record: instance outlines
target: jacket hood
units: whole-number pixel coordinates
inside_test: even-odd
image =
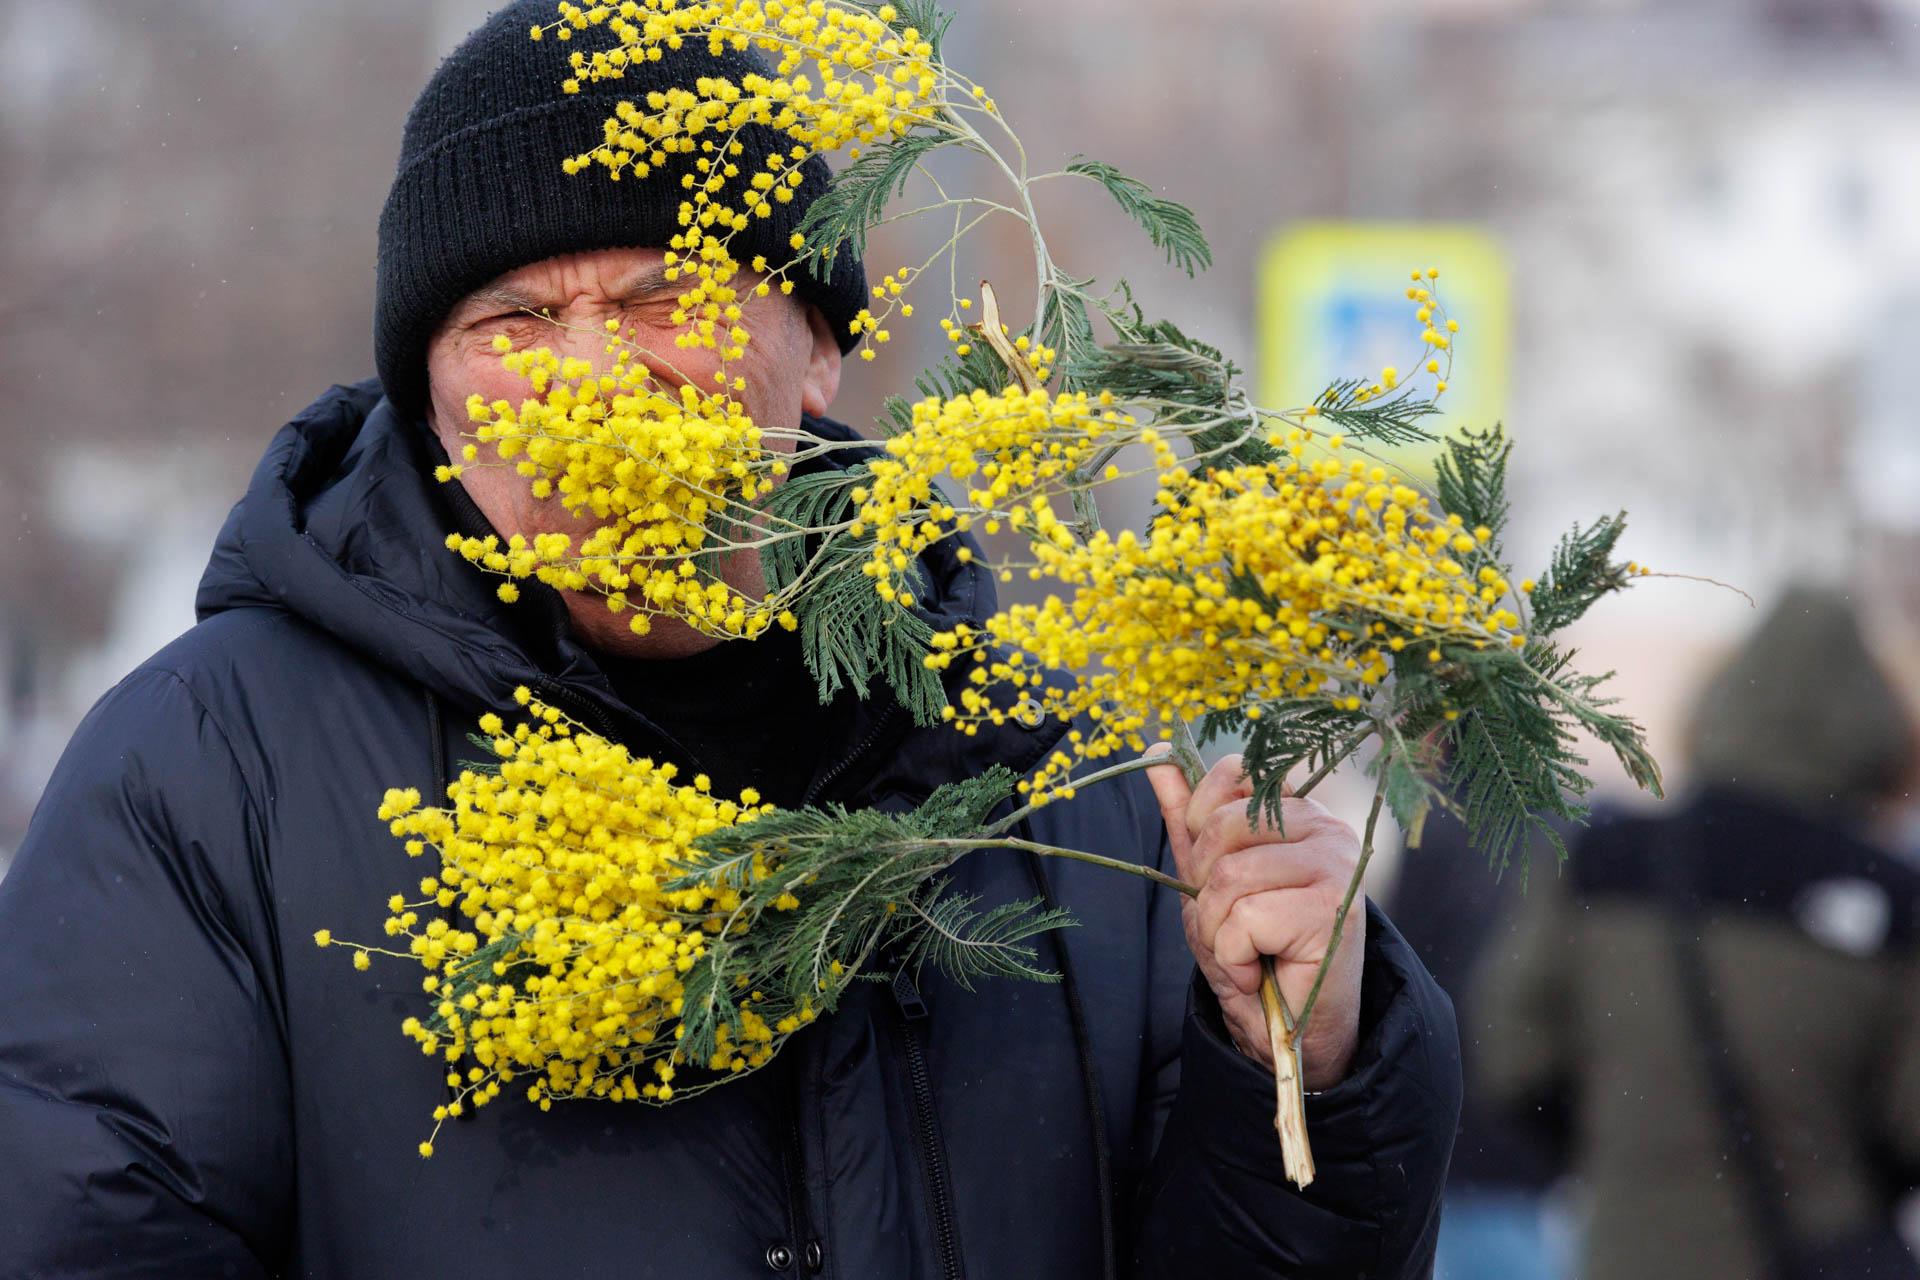
[[[622,704],[591,653],[572,639],[558,592],[529,582],[515,605],[498,601],[494,580],[445,549],[447,532],[486,524],[462,488],[432,479],[440,448],[420,423],[400,413],[371,380],[333,388],[276,434],[221,532],[195,601],[199,618],[242,607],[270,607],[288,611],[383,665],[407,675],[453,705],[474,710],[509,706],[514,688],[524,685],[552,694],[556,684],[598,710],[599,727],[636,746],[668,737]],[[929,581],[921,614],[938,628],[979,621],[995,609],[993,585],[978,559],[963,564],[951,539],[929,549],[921,559]],[[833,420],[807,418],[806,427],[824,438],[854,440],[857,434]],[[879,716],[893,700],[883,695],[866,704],[865,717]],[[867,451],[835,451],[830,465],[843,466]]]
[[[1706,785],[1741,790],[1807,809],[1859,809],[1896,790],[1912,775],[1917,747],[1901,694],[1870,649],[1851,603],[1839,591],[1807,585],[1791,587],[1703,691],[1695,708],[1690,747],[1696,775]]]

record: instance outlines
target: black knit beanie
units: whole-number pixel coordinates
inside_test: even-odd
[[[576,175],[564,174],[561,162],[598,144],[604,120],[621,100],[643,101],[649,91],[691,86],[701,76],[739,77],[765,67],[730,48],[717,58],[700,39],[628,68],[623,79],[583,84],[579,94],[561,92],[573,41],[531,40],[530,27],[556,19],[553,0],[521,0],[496,12],[445,59],[416,100],[406,123],[397,171],[379,225],[375,335],[376,365],[387,394],[404,413],[419,413],[427,400],[425,353],[429,339],[458,300],[504,273],[560,254],[620,247],[665,247],[679,229],[684,155],[640,180],[612,181],[600,166]],[[730,249],[740,262],[762,253],[776,266],[791,260],[791,233],[829,178],[823,159],[806,159],[794,198],[735,234]],[[868,297],[864,271],[855,255],[842,251],[827,282],[796,270],[795,294],[821,308],[845,353],[856,342],[848,326]],[[745,149],[736,162],[743,174],[764,168],[767,154],[792,145],[790,136],[751,125],[738,136]]]

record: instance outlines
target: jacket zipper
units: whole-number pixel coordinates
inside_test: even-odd
[[[804,1274],[807,1269],[804,1252],[813,1235],[806,1200],[804,1181],[804,1151],[798,1115],[805,1084],[800,1072],[796,1069],[794,1083],[788,1100],[787,1129],[788,1148],[783,1163],[787,1177],[789,1205],[789,1235],[797,1274]]]
[[[890,728],[892,722],[900,708],[897,702],[886,707],[876,721],[871,731],[852,751],[816,780],[803,797],[802,806],[812,804],[824,794],[830,785],[836,781],[880,742]]]
[[[901,972],[894,977],[893,991],[900,1013],[918,1145],[928,1196],[929,1215],[943,1280],[964,1280],[952,1203],[947,1166],[919,1023],[926,1019],[929,1009],[907,973]]]
[[[549,676],[541,674],[534,685],[541,701],[561,709],[592,728],[597,733],[611,742],[619,742],[620,738],[610,718],[598,707]]]

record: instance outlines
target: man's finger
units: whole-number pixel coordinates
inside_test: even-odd
[[[1232,800],[1244,801],[1252,795],[1252,784],[1242,768],[1242,756],[1232,753],[1219,760],[1200,781],[1187,808],[1186,826],[1190,837],[1197,840],[1208,817],[1217,809]]]
[[[1188,814],[1193,794],[1181,769],[1173,761],[1171,744],[1159,743],[1148,750],[1147,755],[1164,755],[1168,763],[1147,768],[1146,775],[1154,790],[1163,818],[1176,869],[1183,879],[1190,878],[1192,841],[1189,833]]]
[[[1343,846],[1326,841],[1289,844],[1264,843],[1216,859],[1194,904],[1196,929],[1202,941],[1211,948],[1224,921],[1242,898],[1277,891],[1315,890],[1330,902],[1336,900],[1352,868]],[[1331,917],[1330,905],[1326,911],[1309,911],[1310,918]]]
[[[1315,799],[1286,796],[1281,799],[1278,823],[1263,808],[1250,817],[1248,797],[1235,797],[1204,816],[1199,825],[1198,843],[1213,844],[1212,856],[1219,856],[1257,844],[1285,844],[1305,840],[1331,827],[1345,824]]]
[[[1192,859],[1187,871],[1202,888],[1208,883],[1218,859],[1255,846],[1294,844],[1345,826],[1313,798],[1284,797],[1281,802],[1281,823],[1276,826],[1263,812],[1250,822],[1246,795],[1226,800],[1201,822],[1199,836],[1192,841]]]
[[[1212,940],[1213,959],[1240,992],[1250,994],[1259,988],[1261,956],[1273,956],[1281,967],[1281,992],[1294,1002],[1302,998],[1312,979],[1311,966],[1317,966],[1324,957],[1330,923],[1323,893],[1316,889],[1277,890],[1240,899],[1221,923]],[[1359,930],[1350,930],[1340,945],[1344,952]]]

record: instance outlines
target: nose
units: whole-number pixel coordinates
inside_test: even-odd
[[[548,313],[555,323],[530,345],[548,347],[561,359],[575,358],[587,361],[597,373],[604,374],[623,368],[630,370],[630,379],[637,384],[641,374],[650,386],[670,389],[688,380],[675,370],[675,355],[684,356],[668,339],[663,343],[643,329],[630,333],[624,327],[617,338],[605,328],[606,318],[619,315],[616,310],[589,314],[583,308],[570,308],[565,312]],[[625,362],[618,362],[618,353],[625,351]]]

